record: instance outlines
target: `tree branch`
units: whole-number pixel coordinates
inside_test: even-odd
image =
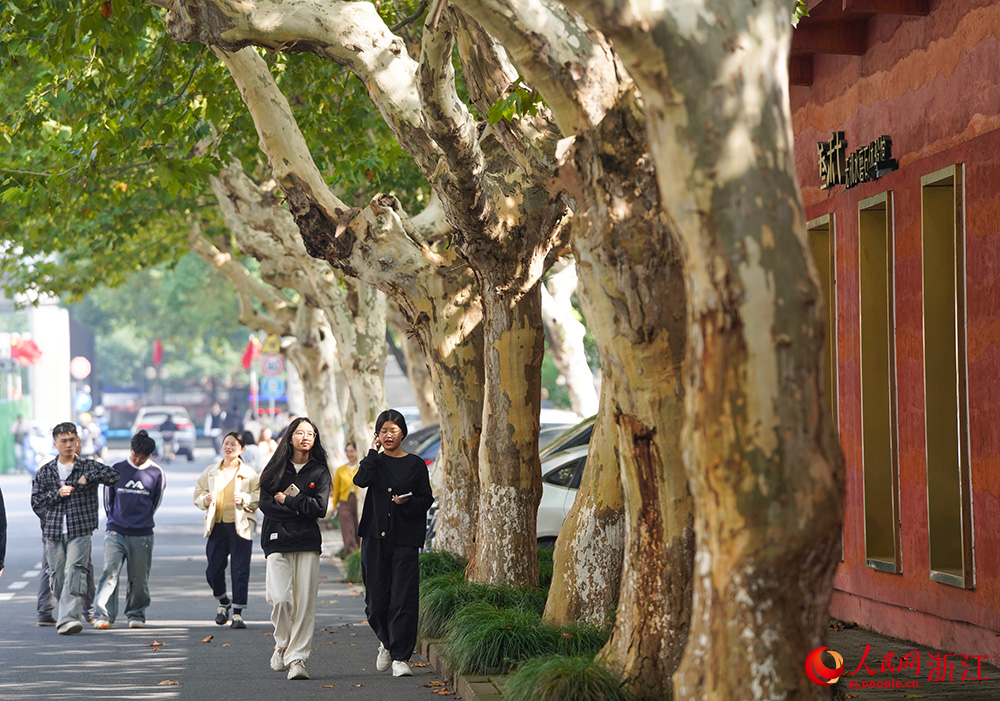
[[[590,28],[577,13],[571,11],[555,0],[453,0],[454,4],[480,24],[504,46],[520,73],[543,97],[565,137],[585,131],[600,122],[607,111],[616,103],[620,92],[631,82],[619,65],[610,43],[603,35]]]
[[[166,19],[168,32],[173,39],[185,43],[201,43],[233,53],[249,46],[259,46],[276,52],[311,53],[349,68],[364,82],[373,100],[403,148],[414,157],[425,176],[432,172],[441,155],[422,127],[420,103],[414,88],[417,64],[407,53],[403,40],[390,31],[371,3],[334,1],[320,3],[309,0],[257,0],[252,5],[221,0],[172,0]]]
[[[429,16],[424,27],[418,78],[418,87],[424,108],[425,121],[429,131],[442,150],[447,168],[438,167],[439,176],[431,183],[444,189],[448,196],[451,212],[467,221],[471,230],[478,230],[491,215],[487,210],[487,199],[483,191],[483,178],[485,171],[485,158],[478,141],[476,125],[457,92],[452,57],[454,36],[450,22],[432,26]]]

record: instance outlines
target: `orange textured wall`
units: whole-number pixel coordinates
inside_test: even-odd
[[[832,613],[892,635],[969,654],[988,654],[1000,657],[1000,511],[1000,38],[1000,4],[990,1],[932,2],[929,17],[876,16],[868,23],[869,51],[862,57],[816,56],[813,87],[793,87],[791,97],[796,142],[796,166],[809,220],[831,212],[835,215],[838,341],[839,424],[847,468],[844,561],[837,572]],[[920,177],[955,163],[964,163],[965,188],[967,348],[976,590],[964,590],[929,580],[928,529],[924,440]],[[865,566],[861,453],[858,225],[857,205],[861,199],[891,190],[895,262],[895,303],[902,574],[879,573]],[[842,185],[821,191],[815,143],[843,130],[851,152],[883,134],[890,135],[900,170],[877,181],[846,190]]]

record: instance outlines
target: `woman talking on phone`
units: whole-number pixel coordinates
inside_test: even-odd
[[[433,501],[426,465],[422,458],[402,451],[401,443],[407,434],[405,419],[399,412],[391,409],[381,413],[376,422],[376,432],[368,455],[361,462],[353,483],[360,487],[368,487],[359,533],[362,538],[362,573],[366,591],[366,616],[380,642],[376,664],[380,672],[392,667],[393,677],[412,675],[408,662],[416,643],[419,596],[419,549],[425,541],[426,514]]]
[[[260,476],[261,493],[260,506],[263,516],[261,540],[266,559],[266,597],[273,607],[271,618],[274,628],[274,651],[269,663],[274,671],[287,670],[288,680],[309,679],[305,664],[309,657],[314,631],[320,557],[322,540],[317,520],[325,514],[331,487],[331,478],[318,430],[308,418],[301,417],[292,421]]]

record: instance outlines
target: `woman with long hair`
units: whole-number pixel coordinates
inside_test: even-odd
[[[261,509],[263,516],[261,542],[266,558],[266,599],[273,607],[271,618],[274,628],[274,651],[269,663],[274,671],[288,670],[288,680],[310,678],[304,666],[309,657],[315,627],[315,612],[322,538],[317,520],[325,514],[331,489],[331,479],[326,456],[317,427],[308,418],[300,417],[294,420],[282,436],[273,455],[261,474]]]
[[[219,602],[215,623],[223,625],[228,621],[231,606],[233,611],[231,628],[247,628],[241,613],[247,604],[251,554],[256,520],[256,511],[260,497],[259,475],[240,458],[244,445],[243,436],[236,431],[227,433],[222,442],[223,458],[207,467],[197,479],[194,491],[194,504],[205,512],[205,536],[208,540],[206,548],[207,561],[206,578]],[[230,568],[233,595],[231,600],[227,593],[225,573],[227,563]]]
[[[376,665],[379,672],[392,668],[393,676],[412,676],[408,661],[416,645],[419,595],[419,550],[425,541],[427,512],[433,501],[426,463],[418,456],[406,453],[400,446],[408,431],[401,412],[390,409],[381,413],[376,421],[376,432],[368,454],[361,462],[353,483],[361,487],[369,487],[359,528],[362,539],[362,574],[366,590],[366,613],[369,623],[380,641]]]

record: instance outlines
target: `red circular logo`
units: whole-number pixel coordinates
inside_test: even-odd
[[[810,652],[805,661],[805,671],[810,680],[815,684],[825,686],[833,685],[840,677],[844,670],[844,661],[842,656],[837,652],[826,647],[819,647]],[[835,666],[832,670],[824,664],[821,658],[823,651],[827,651],[834,661]]]

